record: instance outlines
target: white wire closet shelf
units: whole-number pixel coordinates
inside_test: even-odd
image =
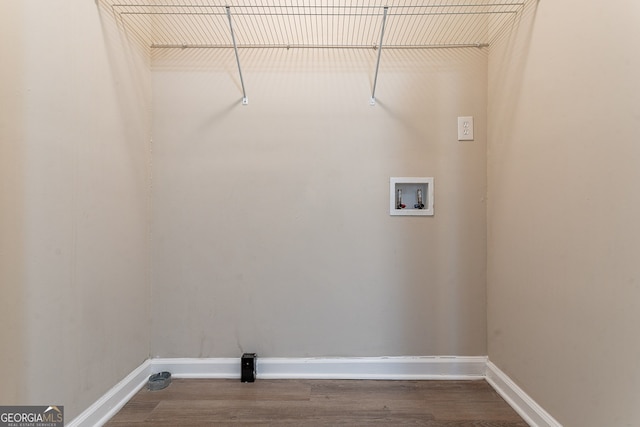
[[[331,2],[303,0],[281,0],[265,2],[261,0],[99,0],[100,6],[112,13],[126,33],[148,48],[233,48],[235,40],[237,48],[377,48],[386,48],[486,47],[507,30],[530,0],[393,0],[335,1]],[[234,29],[230,33],[230,20]]]

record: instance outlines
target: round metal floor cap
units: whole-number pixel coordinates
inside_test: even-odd
[[[171,372],[163,372],[157,373],[150,376],[148,381],[147,388],[152,391],[161,390],[165,388],[170,384],[171,380]]]

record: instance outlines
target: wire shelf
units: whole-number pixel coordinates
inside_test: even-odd
[[[284,0],[265,2],[258,0],[223,2],[219,0],[98,0],[101,6],[112,14],[127,33],[147,48],[233,48],[227,13],[227,6],[231,15],[238,48],[323,48],[378,49],[385,6],[387,9],[387,20],[383,45],[384,49],[487,46],[508,29],[530,0],[393,0],[385,2],[381,0],[367,0],[351,2],[344,0],[329,2],[305,0]]]

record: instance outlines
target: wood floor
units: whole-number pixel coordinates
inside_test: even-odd
[[[414,425],[428,426],[503,427],[526,427],[527,425],[485,381],[417,381],[309,380],[258,380],[254,383],[242,383],[238,380],[174,379],[167,389],[157,391],[141,390],[106,425],[110,427],[191,426],[232,425],[333,426],[337,425],[358,426],[374,425],[383,426]]]

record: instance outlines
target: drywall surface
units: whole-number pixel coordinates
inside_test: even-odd
[[[369,106],[377,50],[240,49],[240,59],[250,105],[241,106],[242,93],[233,50],[154,50],[153,79],[154,190],[153,251],[153,318],[152,357],[232,357],[250,350],[269,357],[436,355],[486,355],[485,267],[486,119],[487,51],[475,48],[458,50],[383,51],[375,106]],[[435,215],[431,217],[393,217],[389,215],[389,178],[393,176],[433,176],[435,180]],[[476,116],[475,142],[457,142],[457,117],[461,115]]]
[[[640,8],[637,2],[626,0],[613,5],[593,1],[539,2],[537,13],[528,15],[512,39],[490,54],[489,118],[488,305],[488,342],[490,359],[564,426],[640,426],[640,342],[637,330],[640,323],[640,227],[637,220],[640,216],[640,146],[637,132],[640,127],[640,26]]]
[[[148,65],[130,51],[113,47],[123,43],[115,31],[103,28],[95,2],[80,0],[0,2],[0,42],[3,65],[0,69],[0,272],[2,294],[0,316],[2,326],[0,402],[4,405],[64,405],[66,420],[72,419],[143,362],[149,355],[149,186],[150,82]]]
[[[22,85],[22,67],[1,66],[0,71],[0,158],[0,323],[0,361],[0,374],[3,379],[3,386],[0,386],[0,402],[17,402],[25,395],[26,385],[22,375],[27,346],[21,332],[26,328],[26,320],[21,310],[25,305],[25,289],[21,286],[24,282],[25,269],[24,246],[24,215],[23,196],[24,178],[22,172],[24,168],[24,148],[21,143],[24,137],[24,130],[20,125],[25,100],[16,89],[15,85]],[[22,8],[18,2],[6,2],[0,5],[0,52],[4,58],[9,58],[16,64],[23,64],[23,53],[20,48],[22,40],[20,23],[23,19]],[[2,19],[10,15],[13,19]]]

